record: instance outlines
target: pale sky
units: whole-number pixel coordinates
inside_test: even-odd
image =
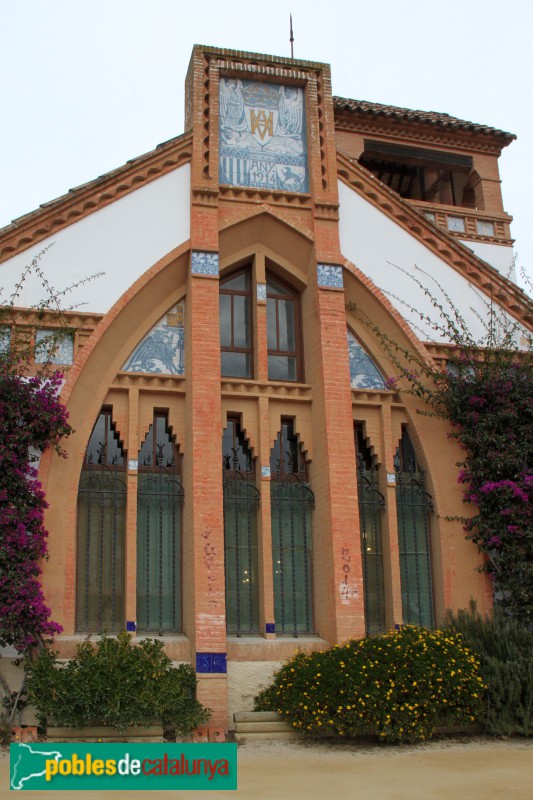
[[[514,218],[511,230],[516,241],[517,263],[533,275],[533,230],[529,221],[531,189],[527,177],[533,157],[532,43],[533,5],[529,0],[449,0],[444,5],[420,0],[349,1],[271,0],[267,2],[208,0],[187,2],[167,0],[0,0],[0,65],[3,87],[0,109],[0,226],[81,184],[95,178],[183,132],[184,82],[192,47],[196,43],[289,57],[289,10],[294,15],[295,57],[331,63],[334,95],[441,112],[515,133],[519,138],[504,150],[500,162],[504,207]]]

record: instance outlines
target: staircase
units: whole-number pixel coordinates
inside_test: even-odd
[[[287,722],[276,712],[260,711],[262,712],[242,712],[234,714],[235,728],[235,741],[239,743],[254,741],[262,741],[273,740],[277,741],[302,739],[302,735],[294,730],[291,725]]]

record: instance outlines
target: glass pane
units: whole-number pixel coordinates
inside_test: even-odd
[[[157,473],[139,474],[137,517],[137,621],[139,630],[168,631],[178,631],[181,627],[181,564],[180,549],[181,490],[178,481],[163,472]]]
[[[250,330],[249,311],[250,301],[248,297],[236,295],[233,297],[234,319],[234,347],[249,347],[250,343]]]
[[[275,350],[279,349],[278,346],[276,322],[277,304],[277,300],[267,299],[267,346],[269,350]]]
[[[224,514],[227,632],[231,634],[247,634],[259,632],[259,614],[257,572],[257,533],[256,529],[257,497],[255,487],[240,480],[224,480]]]
[[[291,356],[268,355],[268,378],[271,380],[296,381],[297,379],[296,358]]]
[[[221,289],[226,290],[230,290],[245,291],[249,290],[250,284],[249,273],[245,272],[231,278],[221,281]]]
[[[126,492],[125,484],[113,472],[96,472],[84,471],[81,476],[78,497],[78,560],[77,583],[77,629],[81,631],[101,632],[105,629],[111,631],[123,628],[125,616],[124,595],[124,559]]]
[[[104,450],[106,434],[106,414],[100,414],[91,435],[87,450],[87,463],[93,464],[104,463]]]
[[[274,280],[270,277],[267,277],[267,294],[271,293],[281,295],[290,295],[291,293],[288,289],[281,284]]]
[[[152,459],[153,461],[153,425],[151,425],[149,431],[145,440],[141,448],[139,455],[139,466],[153,466]]]
[[[231,333],[231,303],[232,297],[229,295],[219,294],[219,308],[220,342],[222,346],[230,347],[232,346]]]
[[[278,300],[278,307],[279,329],[279,344],[278,349],[284,351],[295,352],[294,302],[290,300]]]
[[[221,352],[221,373],[223,376],[240,377],[246,378],[251,377],[251,359],[250,355],[246,353],[226,352]]]
[[[414,484],[410,481],[411,475],[405,475],[405,491],[397,487],[397,503],[399,538],[403,617],[404,622],[430,626],[434,625],[433,614],[431,570],[429,543],[429,528],[428,511],[425,505],[423,494],[413,488]]]

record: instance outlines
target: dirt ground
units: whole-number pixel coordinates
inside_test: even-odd
[[[341,797],[350,800],[533,800],[533,739],[493,740],[479,738],[474,740],[447,739],[416,746],[390,747],[361,742],[323,742],[249,743],[238,747],[238,788],[237,792],[221,791],[144,792],[139,793],[85,791],[68,794],[74,800],[126,800],[135,794],[145,800],[162,800],[169,796],[198,800],[230,797],[246,800],[333,800]],[[9,754],[0,751],[0,800],[7,800],[15,795],[9,791]],[[32,800],[52,800],[54,791],[30,792]],[[66,792],[60,792],[58,798],[68,798]]]

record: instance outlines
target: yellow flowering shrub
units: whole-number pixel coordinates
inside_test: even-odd
[[[255,710],[276,710],[288,718],[295,729],[307,735],[328,735],[349,736],[372,732],[383,742],[413,742],[430,738],[437,725],[472,723],[479,714],[484,687],[477,657],[468,649],[460,633],[410,626],[406,626],[386,634],[349,641],[322,652],[308,654],[298,653],[286,662],[275,675],[272,684],[260,692],[255,699]]]

